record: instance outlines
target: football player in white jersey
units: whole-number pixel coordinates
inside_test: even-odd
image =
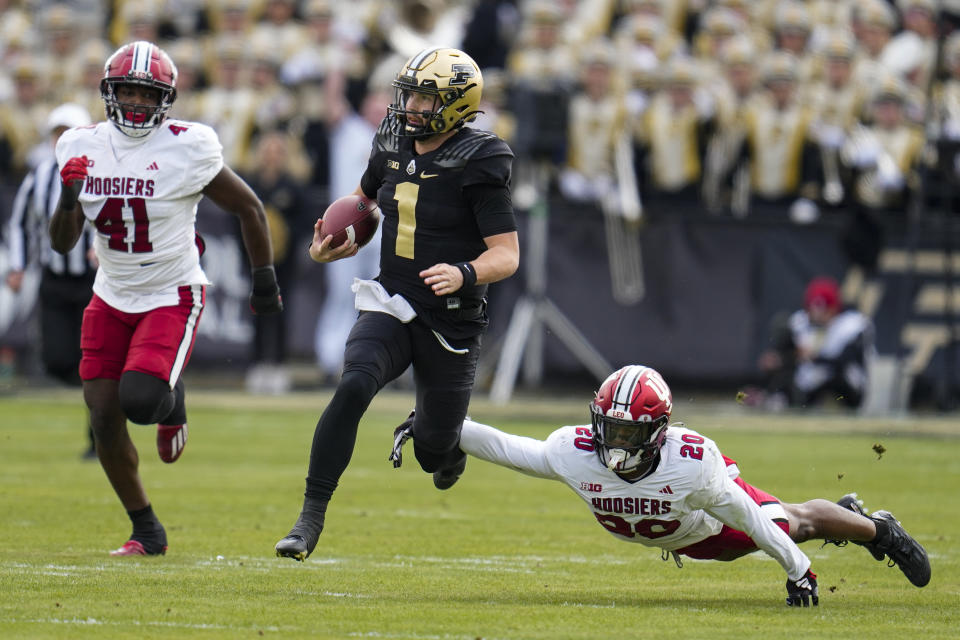
[[[192,351],[208,282],[199,262],[203,244],[195,230],[197,204],[204,195],[239,218],[244,243],[252,268],[251,308],[257,315],[281,312],[282,304],[273,266],[272,248],[263,206],[252,190],[223,162],[220,142],[212,128],[198,123],[166,119],[176,96],[177,69],[167,54],[156,45],[141,41],[122,46],[107,60],[100,88],[108,121],[66,131],[55,147],[63,189],[50,225],[51,246],[61,254],[70,251],[88,221],[97,231],[94,247],[100,264],[82,326],[80,374],[86,403],[89,407],[99,460],[134,526],[129,540],[110,555],[162,555],[167,547],[166,532],[152,509],[138,474],[138,453],[127,432],[126,421],[157,426],[157,450],[164,463],[177,461],[188,437],[182,373]]]
[[[507,434],[489,426],[468,420],[463,423],[460,446],[465,453],[533,476],[563,481],[584,501],[599,524],[620,539],[662,549],[681,564],[679,556],[729,561],[761,549],[778,561],[787,573],[787,605],[818,605],[818,586],[808,558],[796,543],[817,538],[843,545],[850,541],[866,547],[879,561],[888,556],[915,586],[922,587],[930,581],[930,567],[926,552],[887,510],[868,515],[854,493],[843,497],[838,504],[819,498],[800,504],[781,503],[777,498],[744,482],[734,461],[722,455],[714,442],[679,423],[669,424],[673,396],[660,374],[647,366],[631,365],[614,372],[604,381],[590,406],[592,425],[561,427],[544,441]],[[406,422],[397,428],[395,455],[408,426]]]

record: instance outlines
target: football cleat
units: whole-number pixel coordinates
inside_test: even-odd
[[[402,464],[402,447],[407,441],[413,437],[412,432],[415,411],[411,411],[406,420],[394,429],[394,443],[391,453],[388,458],[388,461],[392,462],[394,468],[399,468]]]
[[[436,488],[440,490],[446,490],[452,487],[458,480],[463,473],[465,469],[467,458],[466,454],[462,454],[460,460],[451,466],[433,473],[433,481]]]
[[[306,521],[302,513],[288,535],[279,541],[275,546],[276,557],[288,557],[301,562],[311,555],[318,541],[319,536],[322,531],[324,519],[323,514],[320,515],[319,523]]]
[[[929,583],[931,575],[931,569],[927,553],[923,547],[910,536],[890,512],[884,510],[880,510],[875,512],[869,517],[876,522],[884,521],[887,525],[888,533],[884,540],[874,543],[871,552],[876,558],[877,552],[884,554],[889,558],[888,566],[898,566],[907,578],[914,586],[922,587]]]
[[[188,434],[188,428],[186,424],[169,426],[167,425],[157,425],[157,448],[160,459],[166,463],[173,463],[178,459],[184,450]]]
[[[160,555],[164,555],[168,547],[164,544],[158,553],[148,553],[142,543],[136,540],[132,539],[127,541],[124,545],[117,549],[110,551],[110,556],[137,556]]]
[[[843,496],[837,503],[840,506],[865,517],[870,517],[869,511],[865,506],[863,500],[858,497],[856,493],[852,493]],[[875,544],[858,541],[851,541],[858,545],[865,547],[877,561],[882,561],[885,557],[884,551],[879,550]],[[832,543],[841,546],[845,546],[848,541],[830,540],[825,540],[825,543]]]

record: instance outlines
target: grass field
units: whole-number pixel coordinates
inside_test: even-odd
[[[925,589],[913,588],[898,570],[875,561],[862,548],[803,545],[820,577],[821,607],[808,610],[787,609],[782,568],[762,553],[729,563],[687,561],[681,570],[653,549],[619,542],[599,527],[579,500],[564,487],[472,459],[462,480],[449,492],[438,492],[410,455],[404,467],[395,471],[387,461],[393,427],[413,402],[406,394],[388,393],[376,399],[361,427],[357,450],[328,513],[327,525],[315,554],[302,564],[273,556],[273,544],[286,533],[298,513],[313,427],[327,396],[319,393],[264,399],[237,394],[189,394],[190,442],[182,460],[166,466],[155,455],[152,428],[130,426],[141,453],[141,471],[156,511],[168,530],[170,549],[164,558],[111,558],[105,552],[125,542],[130,524],[97,464],[81,462],[83,411],[76,391],[0,397],[0,638],[244,638],[583,639],[669,636],[679,638],[957,638],[960,624],[960,555],[958,551],[960,472],[960,423],[956,419],[870,420],[827,415],[792,417],[746,414],[733,401],[699,405],[677,397],[676,418],[714,438],[727,455],[738,460],[746,480],[791,502],[858,491],[870,508],[889,508],[930,552],[934,578]],[[586,400],[514,403],[503,409],[475,400],[472,416],[514,432],[542,438],[558,425],[586,421]],[[887,449],[880,459],[872,448],[877,442]]]

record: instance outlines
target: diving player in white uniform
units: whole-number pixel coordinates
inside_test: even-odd
[[[608,376],[590,406],[592,425],[560,427],[544,441],[508,434],[468,419],[463,425],[459,446],[465,453],[534,476],[564,482],[583,500],[600,525],[622,540],[660,548],[677,556],[729,561],[760,549],[778,561],[787,573],[787,605],[818,605],[817,583],[808,558],[795,543],[818,538],[844,545],[848,540],[866,547],[879,561],[887,554],[913,584],[921,588],[930,581],[930,566],[925,549],[909,536],[889,512],[878,511],[868,517],[854,493],[843,497],[838,504],[819,498],[800,504],[787,504],[741,480],[736,463],[722,455],[713,441],[677,423],[669,425],[673,396],[660,374],[649,367],[630,365]],[[397,428],[395,455],[407,428],[406,422]]]

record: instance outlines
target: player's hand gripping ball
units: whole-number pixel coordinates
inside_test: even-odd
[[[322,217],[322,236],[334,235],[329,247],[338,247],[348,240],[362,247],[369,242],[377,230],[380,219],[380,213],[376,201],[357,195],[348,195],[338,199],[329,205]]]

